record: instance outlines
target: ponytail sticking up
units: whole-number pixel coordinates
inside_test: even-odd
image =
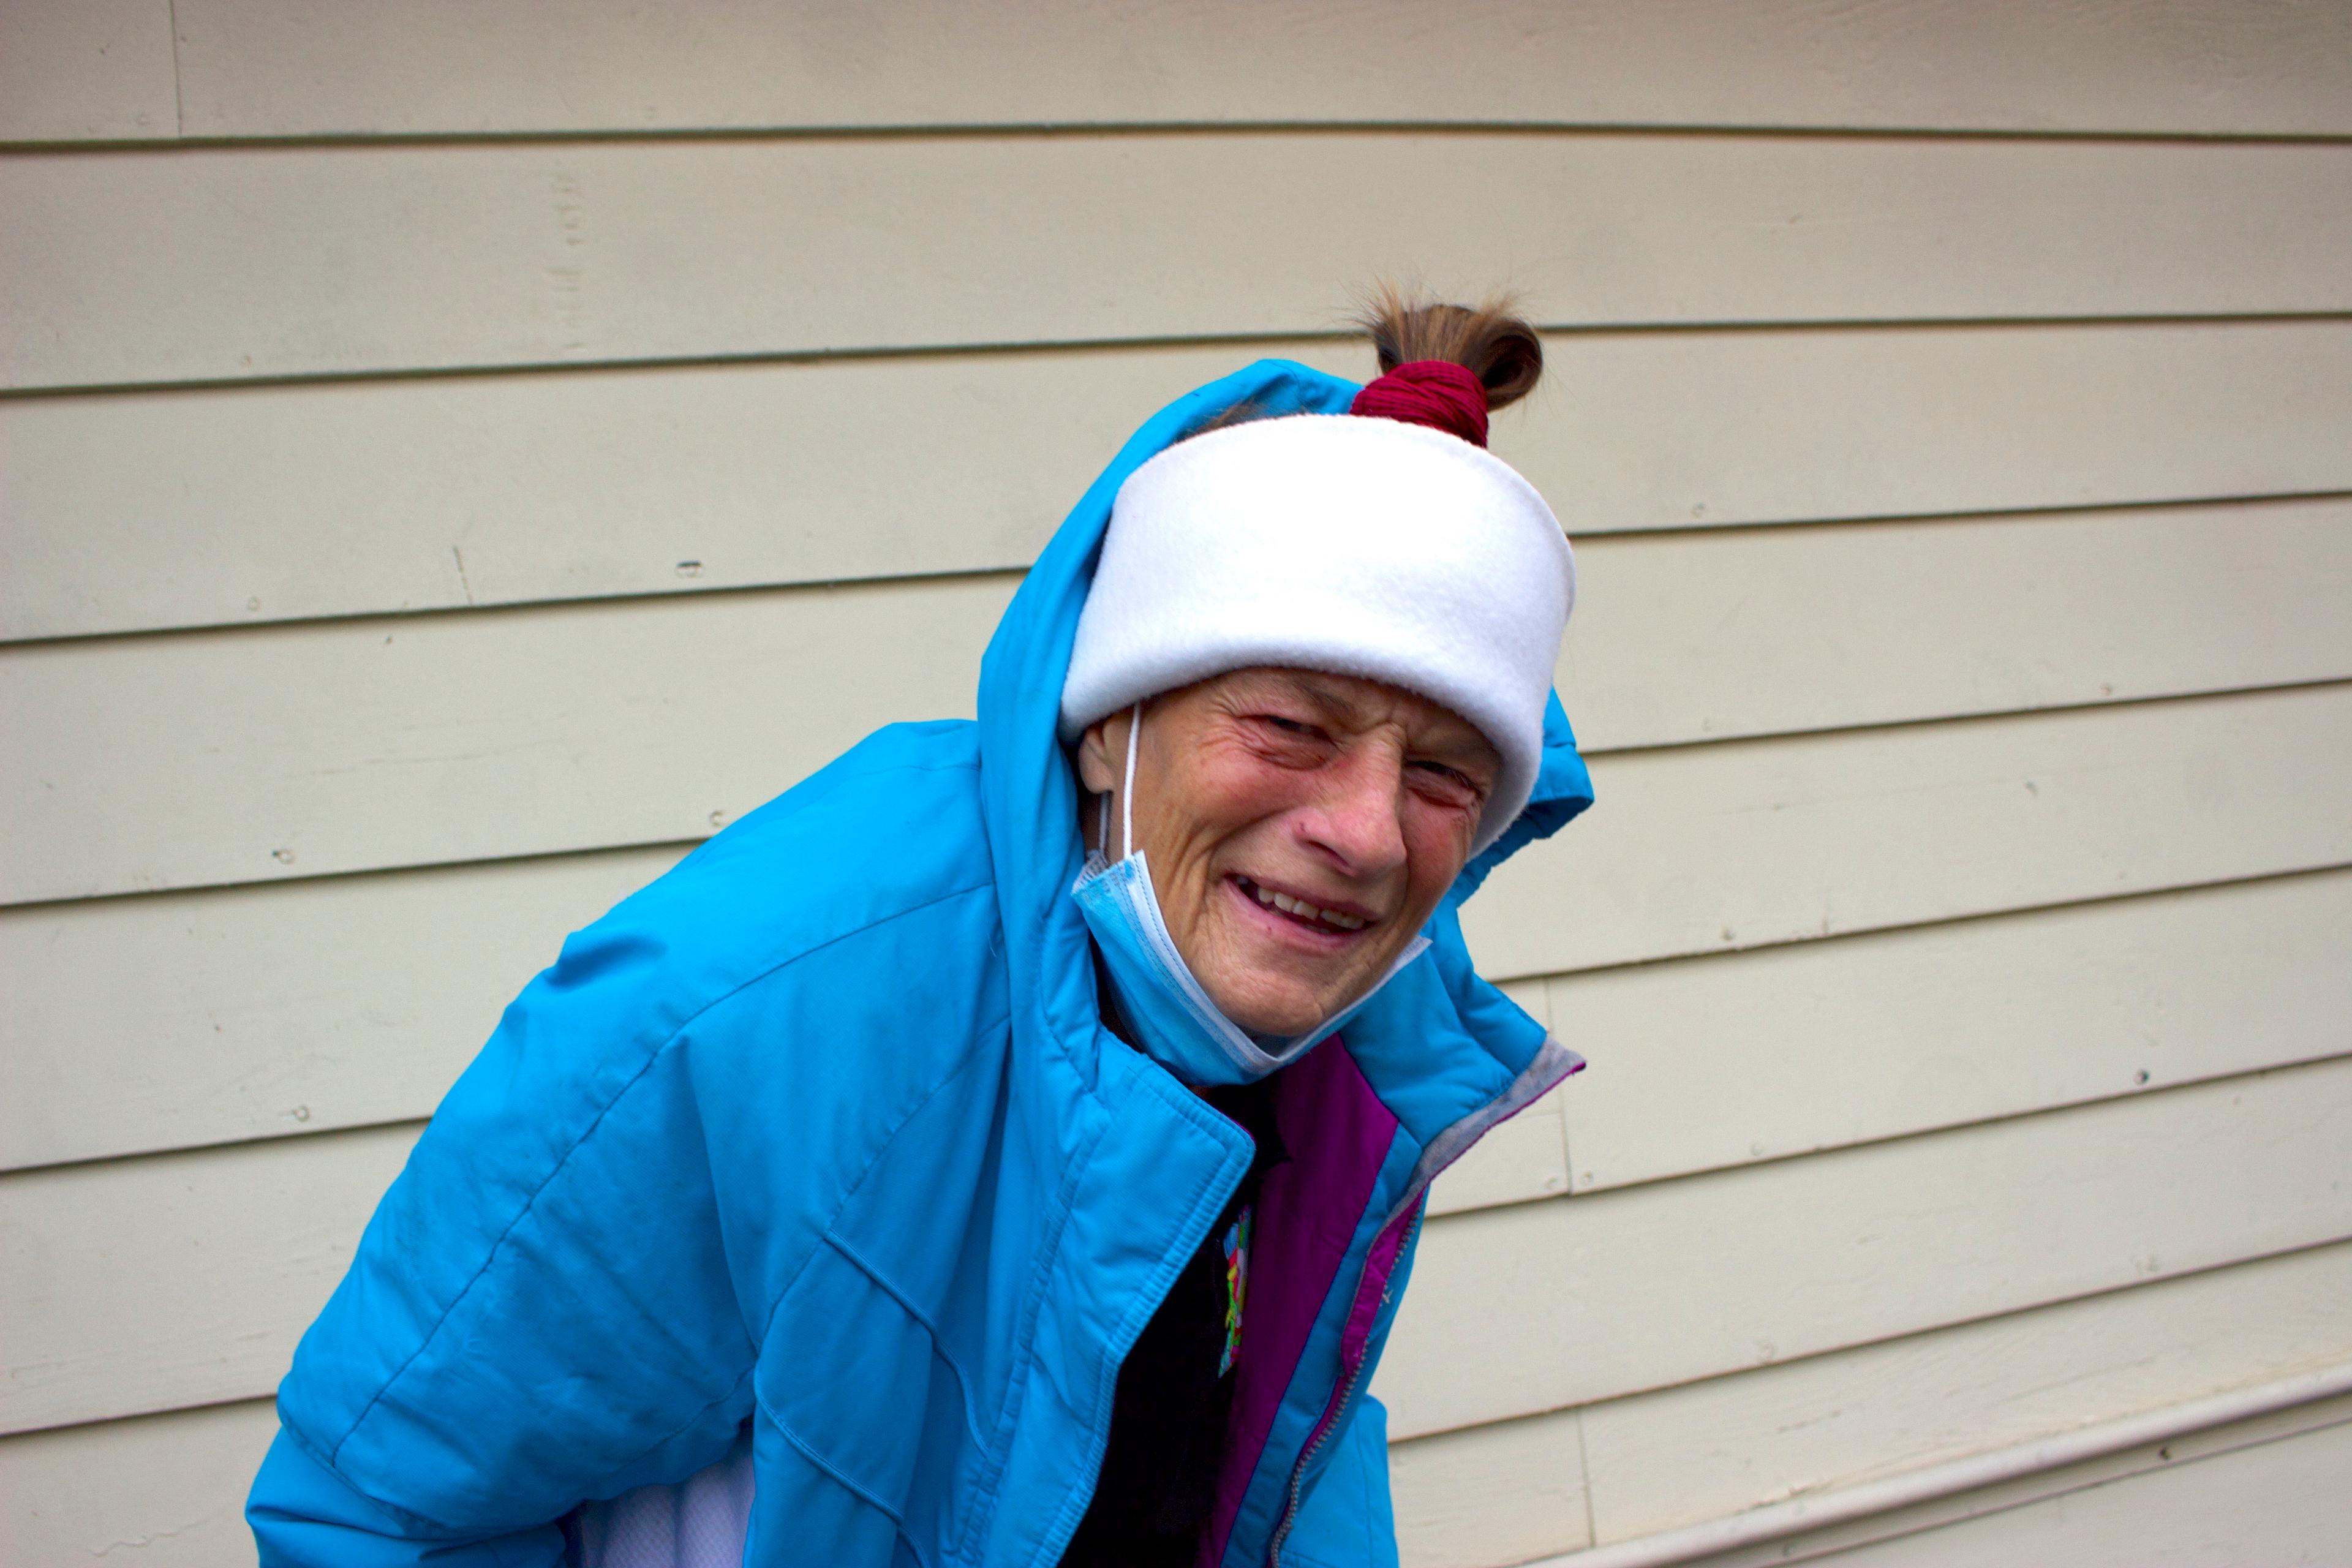
[[[1507,298],[1494,298],[1475,309],[1411,297],[1391,284],[1377,288],[1356,320],[1370,335],[1384,374],[1415,361],[1441,361],[1466,368],[1481,383],[1489,410],[1502,408],[1525,397],[1537,385],[1543,370],[1542,344],[1533,325],[1518,314]]]
[[[1349,409],[1352,414],[1426,425],[1481,447],[1486,446],[1488,412],[1523,398],[1541,376],[1543,351],[1534,328],[1500,300],[1476,308],[1411,300],[1391,285],[1380,288],[1359,320],[1371,336],[1384,374],[1365,387]]]
[[[1476,309],[1415,297],[1389,283],[1371,289],[1353,321],[1370,335],[1382,374],[1360,392],[1349,413],[1426,425],[1483,447],[1487,444],[1487,414],[1525,398],[1541,378],[1544,354],[1537,331],[1505,297],[1493,297]],[[1179,438],[1184,440],[1266,416],[1255,403],[1245,401],[1217,413]]]

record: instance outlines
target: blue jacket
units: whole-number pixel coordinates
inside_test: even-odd
[[[1076,779],[1055,734],[1066,658],[1113,497],[1129,471],[1188,429],[1244,399],[1269,413],[1345,410],[1355,386],[1295,363],[1265,361],[1192,393],[1149,421],[1078,503],[1017,592],[982,663],[977,721],[893,725],[725,831],[583,931],[520,995],[425,1130],[278,1390],[281,1426],[247,1508],[265,1563],[541,1564],[562,1561],[601,1500],[730,1464],[750,1476],[747,1563],[1052,1565],[1086,1509],[1105,1447],[1119,1363],[1247,1167],[1248,1139],[1159,1067],[1101,1027],[1087,930],[1067,891],[1082,866]],[[1590,803],[1590,784],[1555,699],[1537,796],[1506,837],[1469,868],[1427,929],[1434,943],[1337,1037],[1280,1074],[1274,1110],[1290,1156],[1261,1190],[1232,1430],[1209,1560],[1241,1564],[1393,1563],[1381,1412],[1364,1394],[1409,1270],[1427,1184],[1478,1136],[1581,1065],[1471,968],[1454,911],[1496,862]]]

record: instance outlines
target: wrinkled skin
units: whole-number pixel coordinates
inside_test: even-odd
[[[1255,1035],[1303,1034],[1370,988],[1419,931],[1465,864],[1501,766],[1497,752],[1475,728],[1446,709],[1405,690],[1361,679],[1282,668],[1236,670],[1153,698],[1145,707],[1136,768],[1134,826],[1171,935],[1194,974],[1228,1018]],[[1108,853],[1117,860],[1130,709],[1091,726],[1079,742],[1076,762],[1085,789],[1111,796]],[[1261,892],[1305,901],[1323,913],[1303,916],[1267,905]],[[1082,807],[1087,842],[1097,848],[1097,801]]]

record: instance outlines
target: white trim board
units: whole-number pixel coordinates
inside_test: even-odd
[[[1670,1563],[1748,1568],[1834,1556],[1856,1568],[1931,1563],[1942,1568],[2013,1563],[2042,1552],[2076,1568],[2144,1563],[2149,1552],[2227,1568],[2252,1562],[2313,1562],[2308,1551],[2340,1544],[2345,1520],[2336,1485],[2352,1456],[2352,1363],[2294,1377],[1939,1466],[1927,1472],[1758,1510],[1744,1518],[1550,1558],[1530,1568],[1666,1568]],[[2070,1498],[2092,1504],[2070,1520]],[[1964,1528],[1985,1519],[2000,1521],[1995,1530]],[[2152,1479],[2169,1472],[2179,1479],[2152,1488]],[[2191,1488],[2189,1496],[2166,1495],[2168,1488]]]
[[[1916,1476],[1981,1455],[2020,1451],[2094,1425],[2163,1413],[2223,1393],[2272,1384],[2343,1362],[2352,1343],[2352,1244],[2336,1244],[1736,1373],[1657,1392],[1401,1442],[1391,1451],[1402,1537],[1418,1568],[1475,1568],[1589,1547],[1595,1526],[1606,1542],[1654,1542],[1754,1517],[1758,1509],[1857,1495],[1857,1489]]]

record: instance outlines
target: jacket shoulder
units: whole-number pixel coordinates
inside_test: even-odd
[[[700,1003],[872,926],[919,913],[943,900],[992,887],[992,864],[981,814],[977,728],[966,721],[890,726],[872,735],[823,770],[725,828],[666,873],[569,941],[553,973],[618,944],[661,989],[677,989],[679,1002]]]
[[[886,727],[814,775],[724,829],[665,874],[565,941],[557,959],[509,1009],[509,1026],[536,1016],[572,1018],[562,1047],[567,1074],[629,1072],[670,1041],[689,1034],[703,1088],[721,1093],[730,1073],[772,1070],[777,1049],[824,1052],[836,1083],[865,1076],[859,1058],[831,1050],[821,1042],[848,1033],[903,1039],[899,1050],[956,1047],[938,1032],[908,1030],[903,972],[914,953],[933,979],[981,991],[992,963],[998,908],[980,801],[976,727],[965,721]]]

